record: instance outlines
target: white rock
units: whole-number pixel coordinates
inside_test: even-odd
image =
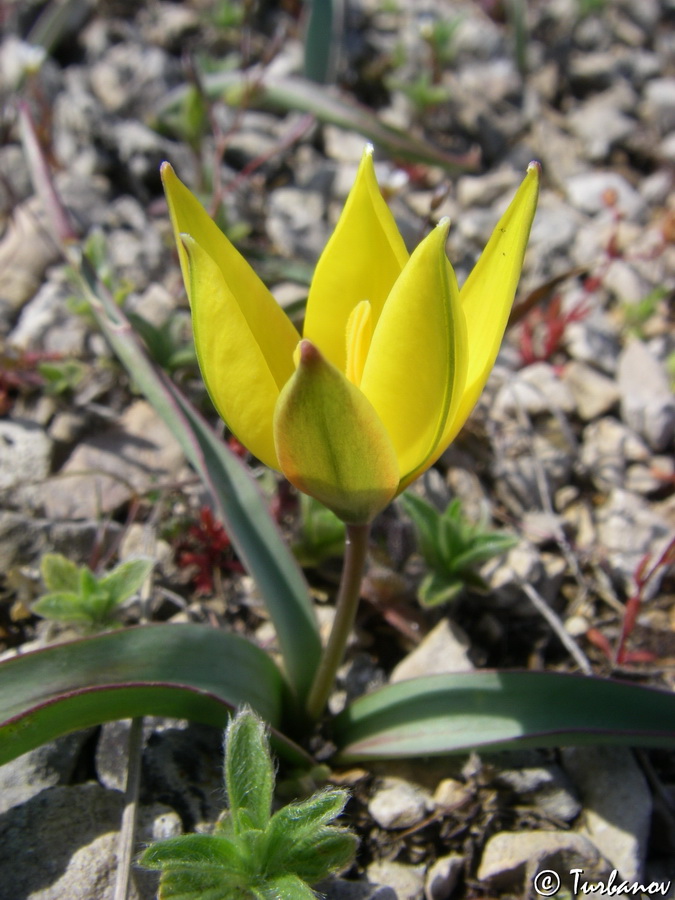
[[[396,666],[391,675],[390,682],[397,682],[429,674],[437,674],[472,670],[473,666],[468,654],[470,644],[469,640],[462,630],[448,619],[442,619],[417,647]]]
[[[389,830],[402,829],[411,827],[422,821],[433,807],[432,799],[427,791],[401,778],[391,776],[383,779],[375,794],[371,798],[368,804],[368,809],[370,814],[380,827]]]
[[[538,415],[556,409],[571,413],[575,407],[574,397],[568,386],[559,378],[550,364],[542,362],[529,365],[501,387],[495,399],[493,410],[497,414],[512,415],[522,408],[530,415]]]
[[[654,357],[647,346],[638,340],[631,340],[619,357],[618,374],[618,387],[620,392],[622,417],[629,426],[644,437],[652,448],[657,451],[663,451],[670,446],[675,435],[675,400],[663,367]]]
[[[450,854],[439,858],[431,865],[427,872],[425,882],[425,900],[448,900],[451,896],[456,887],[465,863],[464,857],[458,854]]]
[[[11,494],[13,502],[17,504],[31,503],[41,496],[42,488],[41,482],[48,476],[51,464],[52,442],[43,429],[31,422],[6,419],[0,419],[0,493],[6,497]]]
[[[572,832],[542,831],[533,830],[518,832],[500,832],[489,839],[484,849],[477,875],[479,881],[489,881],[494,888],[530,884],[534,876],[543,869],[554,869],[562,878],[573,867],[578,866],[585,869],[596,868],[601,858],[594,844],[588,838]]]
[[[610,565],[616,574],[630,582],[637,566],[644,554],[655,550],[656,542],[666,538],[670,530],[667,522],[640,497],[619,488],[614,488],[607,502],[596,511],[597,537]]]
[[[565,748],[562,752],[563,765],[581,793],[585,814],[581,832],[589,838],[603,855],[620,874],[623,879],[634,881],[642,878],[649,836],[652,810],[651,792],[644,775],[630,750],[622,747],[599,747],[595,748]]]
[[[611,195],[616,198],[616,207],[630,219],[640,219],[645,209],[644,201],[628,181],[620,174],[610,171],[606,172],[593,172],[576,175],[567,180],[566,189],[568,200],[574,207],[593,215],[608,211],[608,199]]]
[[[424,894],[424,867],[407,865],[392,861],[382,860],[370,864],[367,868],[368,879],[376,883],[389,885],[395,892],[398,900],[423,900]]]
[[[577,411],[581,419],[589,421],[607,413],[619,400],[619,391],[614,381],[583,362],[572,360],[565,368],[563,375],[563,382],[570,390],[575,402]]]

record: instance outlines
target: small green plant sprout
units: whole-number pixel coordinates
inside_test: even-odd
[[[271,815],[275,778],[265,724],[246,706],[230,720],[225,737],[225,784],[229,807],[221,816],[212,834],[193,834],[170,838],[152,845],[140,857],[142,867],[161,871],[158,900],[315,900],[316,895],[310,886],[347,867],[353,859],[357,843],[357,837],[345,828],[330,824],[342,811],[348,799],[348,791],[329,787],[305,800],[286,805]]]
[[[300,528],[298,537],[292,548],[296,558],[302,567],[314,567],[331,558],[340,558],[344,553],[345,525],[336,515],[317,500],[306,494],[300,494]]]
[[[652,290],[644,297],[636,303],[622,303],[622,310],[626,325],[631,332],[641,339],[645,337],[644,327],[652,316],[656,313],[660,304],[671,292],[663,286],[659,286]]]
[[[512,535],[499,533],[485,528],[485,523],[471,524],[462,514],[461,500],[456,499],[450,503],[444,512],[440,512],[420,497],[408,492],[400,497],[403,508],[412,520],[417,534],[419,549],[430,570],[422,582],[419,591],[420,601],[426,606],[437,606],[455,599],[466,586],[484,590],[487,586],[476,570],[478,565],[509,550],[518,543],[518,538]]]
[[[151,356],[155,363],[170,374],[174,374],[178,369],[197,366],[197,358],[192,339],[192,335],[189,319],[179,313],[173,313],[158,327],[139,314],[130,311],[127,316],[135,331],[143,340]]]
[[[152,569],[154,562],[148,558],[138,558],[121,563],[106,575],[98,576],[86,565],[80,567],[61,554],[45,554],[41,564],[41,575],[48,592],[39,598],[32,606],[32,611],[42,617],[78,626],[87,632],[103,630],[115,626],[120,607],[139,590]]]
[[[59,360],[49,360],[38,363],[38,371],[44,380],[44,387],[47,393],[53,395],[62,395],[76,390],[84,378],[88,368],[81,362],[75,359],[66,358]]]

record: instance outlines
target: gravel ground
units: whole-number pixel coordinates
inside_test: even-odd
[[[253,87],[271,83],[288,93],[303,65],[299,2],[31,2],[2,4],[0,204],[0,647],[7,654],[54,639],[54,628],[32,614],[42,553],[58,550],[81,564],[114,561],[136,552],[151,532],[158,565],[152,617],[233,624],[265,642],[270,635],[251,583],[227,551],[206,566],[186,565],[200,546],[184,542],[188,527],[196,528],[205,499],[171,435],[123,374],[90,316],[46,231],[17,124],[18,100],[30,111],[59,191],[97,268],[125,310],[166,335],[175,357],[163,357],[175,380],[207,409],[190,348],[189,318],[159,181],[159,163],[168,158],[185,182],[220,204],[221,221],[288,309],[296,309],[353,179],[367,135],[329,122],[332,97],[354,98],[371,110],[366,119],[398,128],[428,157],[405,161],[375,141],[377,175],[410,247],[443,215],[451,216],[449,255],[462,283],[532,158],[543,165],[543,185],[513,322],[486,392],[461,436],[418,489],[442,507],[457,496],[473,521],[482,515],[520,539],[516,547],[481,571],[489,591],[463,594],[452,606],[422,612],[415,599],[421,568],[410,524],[398,508],[384,514],[377,526],[379,552],[366,579],[360,626],[332,706],[354,691],[413,674],[488,666],[590,671],[673,687],[675,598],[672,568],[658,560],[675,539],[675,314],[675,4],[670,0],[543,0],[529,4],[491,0],[352,0],[345,19],[335,88],[313,88],[314,115],[293,96],[270,110]],[[615,870],[632,881],[675,880],[675,762],[669,753],[565,749],[336,772],[355,792],[348,813],[363,839],[350,880],[325,887],[330,896],[405,900],[530,895],[537,870],[582,867],[589,877]],[[125,726],[117,723],[96,733],[72,735],[0,769],[0,899],[112,898]],[[148,721],[140,839],[207,825],[218,813],[220,736],[208,728]],[[645,556],[654,573],[640,590],[641,608],[621,662],[614,657],[626,602]],[[245,73],[242,106],[204,95],[197,73]],[[329,616],[336,566],[328,560],[307,570],[323,615]],[[297,508],[284,491],[275,494],[289,532],[297,525]],[[139,876],[132,897],[154,897],[154,885]],[[428,161],[431,152],[462,164],[450,171]],[[126,611],[130,623],[141,615],[138,603]]]

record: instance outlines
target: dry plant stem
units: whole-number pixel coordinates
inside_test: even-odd
[[[128,757],[127,782],[125,796],[125,804],[118,844],[118,862],[114,896],[112,900],[127,900],[131,867],[136,833],[136,822],[141,769],[143,730],[143,717],[139,717],[132,720],[128,741]]]
[[[360,597],[360,587],[367,556],[370,527],[370,523],[363,525],[346,525],[345,554],[341,580],[336,603],[336,613],[332,629],[312,686],[307,703],[307,713],[311,720],[319,719],[324,710],[334,683],[337,671],[343,659],[346,645],[354,623]]]

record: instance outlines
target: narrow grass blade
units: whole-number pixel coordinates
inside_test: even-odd
[[[239,557],[255,579],[276,629],[287,675],[292,688],[301,703],[311,685],[321,652],[318,630],[307,586],[301,572],[269,514],[265,502],[254,481],[241,463],[189,402],[167,378],[154,367],[136,339],[132,328],[85,261],[81,261],[80,267],[87,296],[96,319],[121,362],[180,443],[183,450],[210,493]]]
[[[113,720],[148,715],[178,717],[224,727],[232,709],[246,702],[274,727],[280,725],[285,687],[281,674],[266,653],[239,636],[196,624],[140,626],[58,645],[16,657],[0,664],[0,765],[63,734]],[[280,752],[300,764],[308,764],[308,755],[287,738],[277,733],[275,742]]]
[[[337,760],[341,764],[364,760],[441,755],[473,749],[498,750],[509,748],[596,744],[620,744],[636,746],[675,746],[675,693],[600,678],[559,673],[482,671],[423,677],[387,686],[352,702],[336,720],[334,736],[338,747]]]
[[[320,121],[360,134],[394,158],[440,167],[450,174],[477,170],[480,160],[480,152],[476,147],[463,154],[453,154],[380,121],[372,109],[357,103],[335,89],[296,77],[283,77],[265,81],[264,73],[248,72],[223,72],[205,76],[202,81],[206,92],[212,99],[222,98],[230,104],[281,111],[298,111],[312,114]],[[181,107],[187,87],[183,86],[169,93],[157,112],[157,124],[160,128],[162,121],[169,121]]]

